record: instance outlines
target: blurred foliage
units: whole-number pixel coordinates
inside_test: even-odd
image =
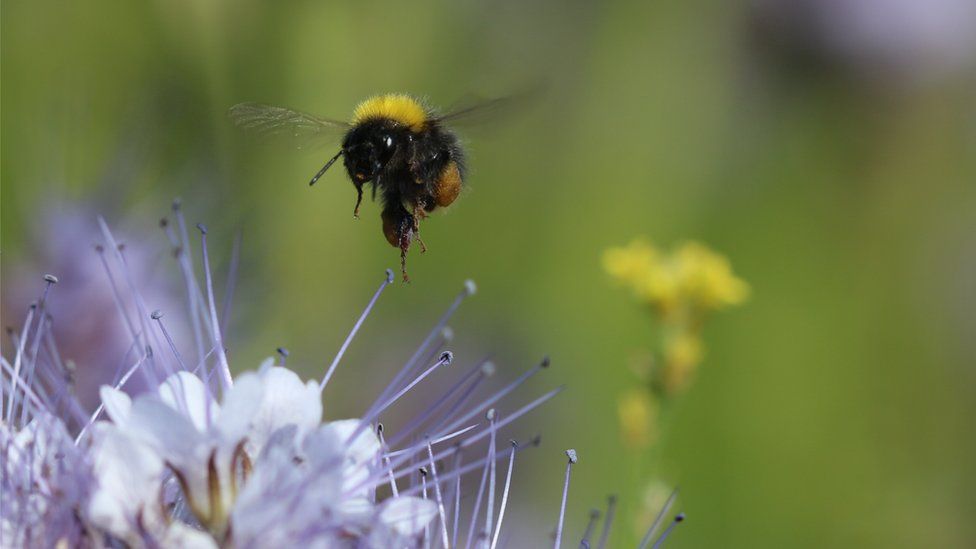
[[[229,336],[236,367],[253,367],[280,344],[292,350],[288,363],[320,375],[396,254],[381,236],[378,208],[365,204],[361,222],[350,218],[355,192],[337,169],[310,190],[305,183],[330,153],[282,150],[248,143],[226,121],[226,108],[240,101],[267,101],[340,118],[371,92],[415,92],[444,107],[471,95],[488,97],[542,83],[544,99],[483,131],[464,131],[472,155],[469,188],[452,209],[425,222],[428,253],[409,258],[413,283],[389,290],[349,351],[333,387],[360,386],[362,393],[327,392],[326,415],[334,418],[359,412],[409,353],[468,276],[481,288],[453,323],[457,355],[473,361],[490,352],[500,367],[518,369],[550,352],[554,366],[531,390],[566,382],[570,390],[522,428],[546,434],[542,449],[516,466],[513,517],[534,517],[525,528],[556,520],[564,447],[580,451],[570,496],[570,536],[583,532],[587,509],[619,490],[622,521],[612,540],[624,544],[641,501],[641,465],[624,452],[616,428],[617,397],[630,383],[627,360],[647,339],[646,317],[607,282],[600,264],[602,249],[641,233],[663,242],[692,237],[724,251],[755,291],[748,306],[708,324],[709,365],[672,413],[659,478],[680,483],[688,521],[671,541],[672,547],[971,546],[976,544],[976,471],[974,333],[976,326],[976,93],[969,68],[915,78],[907,71],[874,70],[870,59],[849,63],[804,41],[806,33],[779,31],[749,3],[691,2],[275,2],[208,0],[62,2],[9,0],[2,3],[1,223],[4,279],[12,264],[30,260],[40,210],[50,198],[96,200],[110,221],[135,211],[150,228],[174,196],[181,196],[192,221],[207,220],[220,271],[225,269],[235,229],[243,232],[242,272]]]

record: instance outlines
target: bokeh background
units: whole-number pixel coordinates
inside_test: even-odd
[[[622,503],[615,543],[632,545],[644,482],[652,476],[681,486],[681,508],[691,517],[671,541],[673,547],[972,547],[976,542],[976,163],[976,8],[969,0],[772,0],[732,2],[270,2],[205,0],[64,2],[7,0],[2,3],[2,264],[4,304],[4,325],[14,325],[41,284],[22,272],[61,274],[95,259],[85,233],[75,221],[103,214],[127,236],[160,250],[147,272],[175,270],[157,221],[180,196],[189,220],[209,223],[218,273],[226,273],[235,232],[241,231],[240,271],[229,338],[235,368],[250,369],[279,345],[291,349],[290,365],[319,376],[397,253],[381,237],[378,208],[368,203],[361,221],[350,218],[355,194],[341,170],[333,170],[312,190],[305,183],[332,152],[275,148],[248,140],[227,122],[226,109],[239,101],[265,101],[344,119],[363,96],[384,91],[410,91],[441,105],[529,88],[544,90],[535,101],[479,130],[465,130],[472,166],[468,189],[455,206],[423,225],[429,254],[409,257],[413,284],[390,287],[353,346],[325,399],[331,418],[360,413],[470,276],[480,289],[455,318],[453,347],[468,364],[490,353],[508,377],[549,353],[555,367],[533,381],[527,395],[565,382],[569,391],[523,423],[518,434],[545,433],[543,447],[517,464],[512,546],[542,546],[557,514],[565,447],[580,452],[570,495],[570,536],[579,536],[588,510],[618,492]],[[600,270],[601,252],[640,234],[663,245],[693,237],[726,254],[754,291],[746,306],[718,315],[706,328],[708,355],[693,388],[677,403],[664,433],[661,465],[649,470],[620,442],[615,399],[637,381],[626,365],[654,340],[652,319]],[[159,308],[183,306],[164,293]]]

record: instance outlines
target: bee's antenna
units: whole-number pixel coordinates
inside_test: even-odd
[[[317,181],[332,165],[345,151],[345,149],[340,149],[340,151],[325,164],[317,174],[310,180],[309,185],[310,186],[314,185]]]

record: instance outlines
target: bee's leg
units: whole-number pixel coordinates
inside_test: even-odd
[[[401,269],[403,282],[408,283],[410,282],[410,279],[406,269],[406,251],[409,246],[401,247]]]
[[[421,205],[416,203],[413,208],[412,216],[413,220],[412,227],[413,232],[419,235],[419,227],[420,221],[425,214]]]
[[[359,220],[360,216],[360,208],[363,196],[362,184],[360,183],[355,184],[357,194],[357,199],[356,204],[354,210],[354,218]]]
[[[412,215],[413,219],[413,238],[416,239],[421,247],[421,253],[426,253],[427,249],[426,245],[420,237],[419,226],[421,220],[427,216],[427,213],[422,204],[419,203],[414,206]]]
[[[401,269],[403,281],[409,284],[410,280],[406,268],[406,257],[410,247],[411,242],[414,232],[409,228],[412,223],[409,214],[402,220],[399,229],[399,245],[401,252]]]

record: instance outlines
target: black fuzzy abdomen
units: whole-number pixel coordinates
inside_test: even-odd
[[[452,163],[456,164],[462,179],[464,174],[464,155],[457,136],[450,131],[433,122],[422,132],[414,135],[414,149],[410,165],[413,186],[423,189],[410,189],[406,194],[422,197],[422,207],[428,211],[433,210],[436,206],[434,198],[437,193],[437,185],[447,167]]]
[[[402,245],[406,241],[404,231],[414,226],[429,213],[438,207],[438,203],[444,204],[443,195],[438,186],[444,179],[444,174],[450,170],[458,187],[464,172],[464,157],[458,138],[451,132],[431,122],[423,131],[412,133],[407,141],[407,146],[400,149],[373,182],[381,198],[383,205],[384,232],[392,246]]]

